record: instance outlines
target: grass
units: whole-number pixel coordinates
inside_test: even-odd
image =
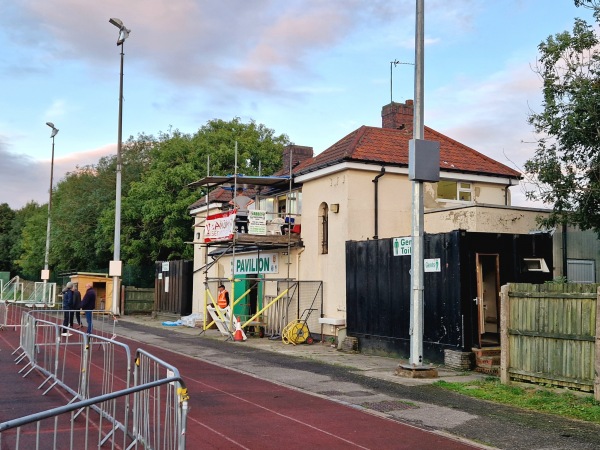
[[[462,383],[439,381],[433,385],[468,396],[521,408],[600,424],[600,402],[596,401],[591,394],[576,394],[568,390],[550,390],[539,386],[503,385],[498,378],[490,377],[483,380]]]

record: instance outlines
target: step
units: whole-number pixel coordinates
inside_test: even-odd
[[[501,355],[501,351],[500,347],[486,347],[482,348],[474,348],[472,349],[473,353],[475,353],[476,358],[483,357],[490,357],[499,356]]]
[[[487,357],[477,358],[476,361],[476,366],[479,367],[488,367],[499,366],[500,364],[500,358],[499,356],[497,357]]]

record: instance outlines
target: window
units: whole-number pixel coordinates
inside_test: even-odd
[[[441,199],[465,201],[472,201],[472,184],[467,182],[448,181],[444,180],[437,183],[437,198]]]
[[[567,259],[567,278],[569,282],[586,283],[595,283],[595,260],[585,260]]]
[[[524,265],[525,271],[530,272],[550,272],[544,258],[524,258]]]
[[[319,215],[318,213],[319,220],[319,239],[321,246],[321,254],[328,254],[328,213],[329,211],[327,203],[322,203],[319,208]]]
[[[270,197],[259,198],[258,200],[256,209],[264,210],[268,213],[267,218],[271,220],[277,217],[284,217],[286,213],[287,213],[293,216],[299,216],[301,213],[301,204],[302,196],[301,191],[290,191],[292,192],[280,194]],[[299,217],[296,217],[296,222],[298,222]]]

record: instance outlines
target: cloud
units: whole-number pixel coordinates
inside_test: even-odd
[[[6,150],[4,145],[0,142],[0,159],[2,163],[0,167],[0,180],[2,180],[2,189],[0,189],[0,203],[6,203],[13,209],[19,209],[32,200],[40,204],[48,203],[51,166],[51,160],[36,160],[26,155],[15,154]],[[96,149],[88,150],[61,157],[55,158],[53,172],[54,187],[66,174],[86,165],[96,164],[101,157],[116,153],[116,145],[107,145]]]
[[[311,2],[308,8],[305,1],[254,0],[250,2],[243,0],[220,2],[209,0],[146,0],[87,2],[76,0],[54,0],[50,2],[24,0],[9,9],[3,21],[14,44],[29,48],[32,44],[40,56],[32,68],[29,58],[21,59],[21,70],[42,71],[45,63],[58,60],[87,60],[90,68],[112,66],[118,49],[108,44],[117,40],[118,30],[108,23],[109,17],[119,17],[132,32],[124,47],[130,63],[147,68],[149,76],[158,77],[176,85],[202,86],[207,87],[228,85],[265,93],[275,93],[281,91],[285,82],[280,72],[311,71],[310,56],[332,48],[347,38],[373,25],[380,26],[400,21],[412,24],[410,18],[414,13],[414,2],[407,0],[396,2],[377,0],[333,0],[326,2]]]
[[[433,99],[433,105],[426,113],[426,123],[439,131],[516,170],[523,171],[524,163],[535,154],[535,137],[532,127],[527,123],[528,115],[541,104],[541,81],[528,65],[512,65],[481,80],[467,78],[456,80],[429,96]],[[520,205],[543,206],[526,200],[523,192],[527,189],[524,184],[518,188],[513,188],[514,200]]]

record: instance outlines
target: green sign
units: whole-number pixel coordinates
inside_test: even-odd
[[[278,273],[278,253],[261,253],[260,255],[254,254],[248,255],[236,256],[232,263],[235,275],[242,274],[276,273]]]
[[[410,256],[412,253],[412,237],[400,237],[398,238],[393,238],[393,256]]]

